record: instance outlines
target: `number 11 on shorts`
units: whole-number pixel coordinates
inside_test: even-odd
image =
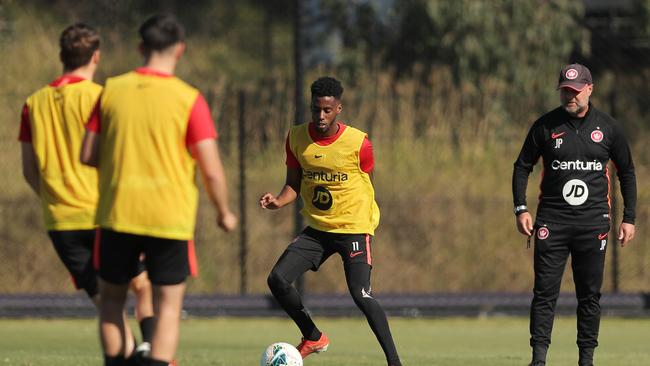
[[[352,251],[357,251],[361,250],[359,248],[359,242],[357,241],[353,241],[352,244]]]

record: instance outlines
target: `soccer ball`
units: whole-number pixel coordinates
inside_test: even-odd
[[[274,343],[267,347],[261,355],[260,366],[302,366],[303,364],[302,358],[299,351],[293,346],[287,343],[281,342]]]

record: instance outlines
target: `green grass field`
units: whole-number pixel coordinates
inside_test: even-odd
[[[450,319],[408,319],[392,318],[390,324],[404,364],[412,366],[421,365],[460,366],[475,365],[490,366],[527,365],[529,358],[527,318]],[[253,319],[220,318],[216,319],[191,319],[183,321],[180,347],[177,358],[181,366],[257,365],[259,356],[266,345],[278,341],[297,343],[299,336],[296,329],[288,320],[260,318]],[[92,320],[0,320],[0,366],[72,366],[101,365],[100,351],[96,333],[96,322]],[[338,365],[355,366],[384,365],[384,360],[380,349],[364,320],[323,318],[316,321],[328,334],[331,342],[330,349],[325,353],[308,357],[304,365]],[[600,345],[596,355],[596,366],[650,365],[650,319],[628,319],[606,318],[601,323]],[[576,365],[575,318],[559,318],[556,322],[552,347],[549,354],[548,364],[552,366]]]

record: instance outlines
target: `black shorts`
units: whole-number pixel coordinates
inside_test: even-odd
[[[97,229],[89,229],[85,230],[52,230],[47,232],[59,257],[71,275],[74,285],[76,289],[82,289],[87,293],[89,297],[93,297],[98,293],[97,274],[95,267],[93,265],[93,257],[94,245]],[[146,270],[143,262],[141,260],[134,270],[133,278]]]
[[[305,258],[313,264],[312,270],[316,271],[332,254],[337,253],[341,256],[345,266],[357,263],[363,263],[372,266],[371,247],[371,242],[372,236],[368,234],[345,234],[324,232],[307,226],[293,241],[286,250],[294,252]]]
[[[196,260],[193,241],[166,239],[118,232],[107,229],[101,229],[96,241],[94,263],[102,279],[112,284],[126,284],[136,275],[142,253],[144,256],[144,261],[151,283],[155,285],[173,285],[183,283],[188,275],[196,276],[197,271]]]
[[[48,231],[48,234],[59,257],[71,275],[75,288],[85,290],[90,298],[98,294],[96,273],[92,265],[93,249],[93,245],[95,237],[95,229],[88,230],[67,230],[63,231],[55,230]]]

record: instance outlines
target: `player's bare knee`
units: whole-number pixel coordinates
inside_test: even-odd
[[[148,279],[144,278],[145,279],[140,279],[139,280],[137,276],[130,284],[130,289],[137,295],[144,293],[146,294],[147,293],[151,292],[151,284]]]

